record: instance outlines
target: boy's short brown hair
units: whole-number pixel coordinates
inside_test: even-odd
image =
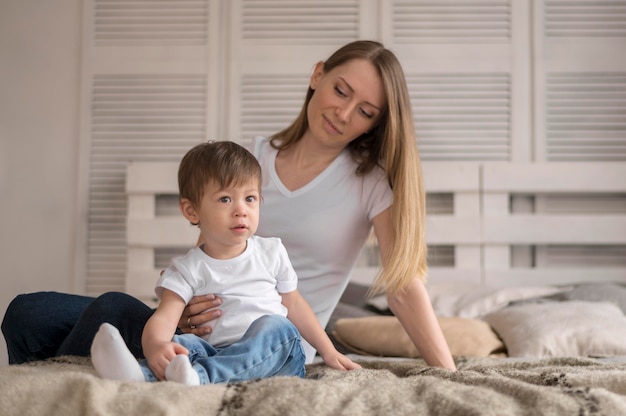
[[[180,162],[178,173],[179,198],[186,198],[195,206],[199,205],[207,183],[214,182],[219,185],[221,189],[241,184],[254,178],[258,181],[259,195],[261,191],[261,181],[262,177],[261,168],[256,158],[244,147],[232,141],[209,141],[195,146],[187,152]]]

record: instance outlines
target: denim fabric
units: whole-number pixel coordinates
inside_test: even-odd
[[[254,321],[240,340],[228,346],[220,348],[215,348],[202,338],[189,334],[174,336],[173,341],[185,346],[190,352],[190,359],[192,366],[199,374],[201,384],[210,384],[241,381],[276,376],[292,376],[305,377],[305,357],[301,342],[300,334],[296,328],[287,318],[276,315],[266,315]],[[148,366],[145,359],[140,362],[147,381],[158,381]]]
[[[38,292],[18,296],[9,304],[2,323],[2,332],[6,341],[10,364],[17,364],[29,361],[41,360],[56,356],[68,355],[89,356],[92,341],[101,324],[107,322],[117,327],[132,353],[142,359],[141,338],[143,327],[153,311],[142,302],[126,294],[117,292],[106,293],[96,298],[53,292]]]

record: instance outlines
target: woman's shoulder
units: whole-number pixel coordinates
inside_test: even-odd
[[[268,149],[271,149],[270,139],[264,136],[259,135],[254,137],[253,137],[252,141],[248,149],[255,157],[259,158],[263,153],[268,151]]]
[[[379,166],[374,166],[369,172],[362,176],[365,183],[371,186],[378,186],[386,184],[388,185],[387,174],[383,168]]]

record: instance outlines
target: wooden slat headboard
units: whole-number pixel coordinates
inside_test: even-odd
[[[430,266],[429,281],[460,282],[501,286],[572,283],[583,281],[626,281],[626,262],[619,255],[626,252],[626,163],[519,163],[423,162],[426,196],[446,195],[452,206],[444,213],[431,210],[427,217],[426,232],[428,246],[452,248],[453,260],[448,264]],[[155,249],[166,248],[188,249],[196,243],[198,232],[178,212],[157,216],[157,200],[164,195],[177,196],[177,163],[163,162],[133,162],[128,165],[126,186],[128,197],[127,232],[127,268],[126,291],[147,302],[154,299],[154,285],[161,269],[155,265]],[[566,252],[573,247],[610,252],[613,258],[606,263],[591,261],[587,264],[576,261],[576,250],[569,254],[570,264],[554,264],[554,250]],[[362,283],[370,283],[377,272],[377,267],[359,266],[353,276],[353,280]],[[593,202],[593,197],[600,197],[600,203]],[[560,208],[554,209],[554,200]]]
[[[626,163],[552,163],[529,164],[515,163],[485,163],[482,168],[482,217],[483,274],[485,283],[497,285],[540,284],[551,284],[614,280],[626,281],[626,259],[620,260],[621,256],[626,254]],[[528,260],[521,267],[513,267],[515,260],[512,256],[517,248],[522,255],[526,247]],[[570,256],[568,264],[550,259],[558,249],[563,257]],[[588,259],[577,258],[576,253],[584,254],[584,250],[597,255]],[[516,213],[513,206],[516,197],[523,207]]]

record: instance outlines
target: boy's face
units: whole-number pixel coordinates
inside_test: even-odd
[[[242,253],[246,247],[246,242],[257,230],[259,219],[259,207],[260,201],[259,184],[257,179],[252,178],[243,184],[220,190],[218,183],[212,182],[206,185],[203,197],[198,207],[194,208],[188,200],[181,200],[181,208],[186,218],[194,223],[198,223],[201,231],[201,238],[205,244],[204,250],[209,256],[220,259],[232,258]]]

